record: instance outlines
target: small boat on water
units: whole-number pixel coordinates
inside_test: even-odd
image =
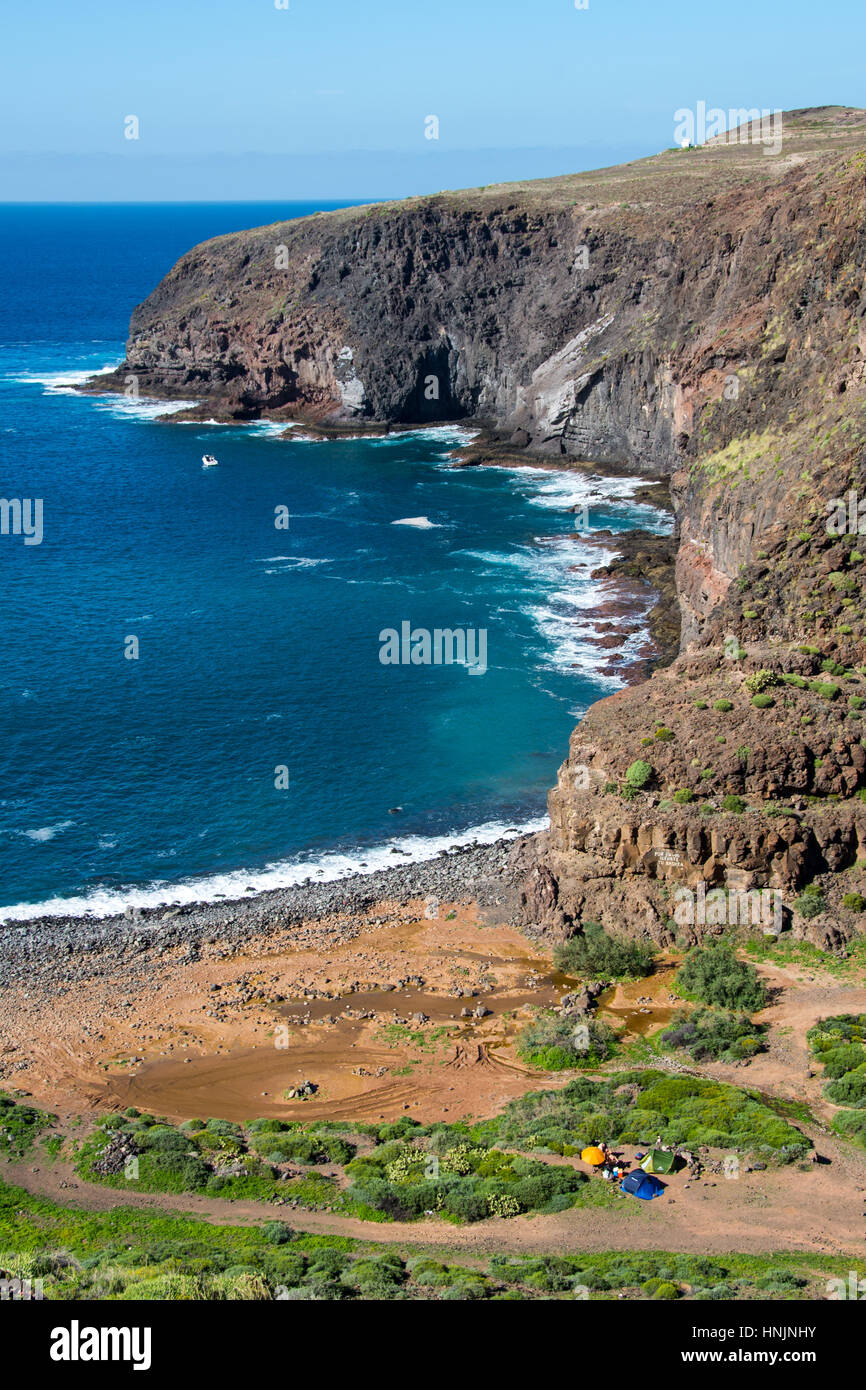
[[[206,454],[202,456],[202,465],[205,467],[209,467],[218,465],[218,459],[211,454]]]

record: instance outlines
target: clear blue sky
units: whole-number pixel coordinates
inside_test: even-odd
[[[84,196],[176,197],[179,168],[193,196],[249,197],[250,153],[262,197],[308,196],[303,183],[318,183],[317,196],[389,195],[442,187],[441,173],[465,171],[469,183],[513,160],[513,177],[528,177],[652,152],[673,142],[673,111],[705,99],[709,106],[788,108],[831,103],[866,105],[864,0],[732,0],[722,4],[682,4],[664,0],[589,0],[589,10],[577,10],[573,0],[290,0],[287,11],[263,0],[5,0],[0,64],[0,198],[73,196],[76,176]],[[140,118],[140,140],[124,140],[123,119],[132,113]],[[424,118],[434,113],[440,120],[440,140],[424,140]],[[371,176],[389,187],[357,186]],[[298,189],[285,188],[285,177],[299,179]]]

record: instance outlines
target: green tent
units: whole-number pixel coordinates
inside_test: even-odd
[[[651,1150],[639,1165],[645,1172],[653,1174],[669,1174],[676,1169],[676,1157],[672,1151],[655,1148]]]

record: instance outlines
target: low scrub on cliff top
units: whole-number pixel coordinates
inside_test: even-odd
[[[723,941],[690,950],[676,976],[677,991],[687,998],[724,1009],[746,1013],[752,1013],[764,1007],[767,1001],[767,992],[752,964],[738,959],[732,947]]]
[[[597,922],[588,921],[583,924],[583,933],[570,938],[554,950],[554,961],[557,969],[563,973],[589,979],[622,980],[641,978],[650,972],[655,953],[652,947],[643,943],[610,937]]]

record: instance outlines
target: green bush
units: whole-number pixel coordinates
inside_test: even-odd
[[[616,1034],[607,1024],[596,1020],[586,1021],[561,1015],[540,1018],[521,1031],[517,1041],[517,1049],[522,1060],[541,1068],[554,1071],[588,1066],[596,1067],[613,1056]]]
[[[734,707],[732,702],[723,698],[714,701],[713,708],[718,712],[726,713],[731,711]]]
[[[779,678],[775,672],[767,669],[763,669],[747,676],[744,681],[745,688],[753,695],[779,684]]]
[[[661,741],[671,741],[675,736],[672,730],[665,726],[660,726],[655,730],[654,739]]]
[[[805,888],[803,893],[795,900],[794,907],[801,917],[811,919],[826,911],[827,905],[820,885],[810,884]]]
[[[695,799],[693,790],[683,788],[674,792],[673,797],[673,801],[678,804],[689,804]]]
[[[774,706],[775,702],[774,698],[767,694],[758,694],[752,697],[751,703],[753,707],[760,709],[768,708]]]
[[[612,937],[606,934],[599,923],[588,921],[583,924],[583,934],[573,936],[553,950],[556,969],[565,974],[597,979],[622,980],[641,977],[649,973],[655,953],[652,947],[641,943]]]
[[[722,1060],[734,1062],[751,1058],[764,1049],[763,1035],[767,1031],[763,1025],[753,1024],[748,1015],[710,1008],[699,1008],[693,1011],[679,1011],[672,1020],[670,1028],[660,1036],[665,1046],[685,1049],[695,1061]]]
[[[766,991],[753,965],[738,959],[733,949],[726,943],[721,942],[692,949],[686,957],[676,976],[676,984],[679,992],[704,1003],[739,1012],[752,1013],[764,1007],[767,1000]]]
[[[641,790],[651,781],[654,771],[653,767],[650,763],[640,760],[635,760],[628,768],[626,772],[626,786],[636,790]]]
[[[828,700],[834,700],[840,692],[840,688],[836,683],[815,680],[809,682],[809,690]]]
[[[746,804],[738,795],[726,795],[722,800],[722,809],[727,812],[739,814],[746,810]]]
[[[830,1100],[839,1105],[849,1106],[859,1108],[866,1106],[866,1065],[862,1065],[830,1082],[825,1088],[825,1093]]]
[[[843,896],[842,900],[842,904],[846,909],[857,912],[862,912],[866,907],[866,898],[858,892],[851,892]]]

